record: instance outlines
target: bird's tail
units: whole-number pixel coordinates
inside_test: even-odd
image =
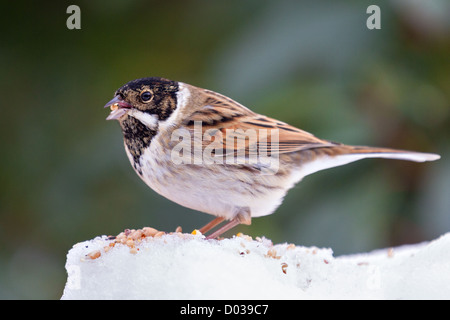
[[[362,146],[349,146],[343,145],[341,146],[336,146],[336,153],[342,155],[346,155],[350,157],[354,156],[357,160],[365,158],[382,158],[402,160],[418,162],[434,161],[440,159],[440,155],[432,153],[427,153],[411,151],[394,149]]]
[[[431,153],[426,153],[403,150],[362,146],[352,146],[337,144],[332,146],[312,149],[311,148],[312,158],[303,165],[302,170],[303,176],[305,176],[315,172],[329,168],[343,165],[366,158],[381,158],[402,160],[418,162],[434,161],[440,159],[440,155]]]

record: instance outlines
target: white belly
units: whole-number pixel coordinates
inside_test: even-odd
[[[181,205],[192,209],[228,219],[234,218],[237,207],[249,207],[252,217],[264,216],[272,213],[281,203],[287,191],[296,182],[291,179],[281,181],[283,185],[278,188],[267,189],[256,184],[239,182],[234,172],[221,171],[204,165],[174,164],[171,159],[170,153],[153,139],[150,149],[146,150],[141,158],[141,177],[146,184],[159,194]],[[271,181],[277,177],[266,176],[267,184],[280,184],[280,180]],[[127,150],[128,157],[133,161],[131,156]],[[212,164],[211,166],[221,166]]]

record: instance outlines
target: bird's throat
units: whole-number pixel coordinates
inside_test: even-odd
[[[127,148],[133,159],[133,166],[139,173],[140,169],[140,159],[145,150],[150,144],[153,138],[157,133],[157,128],[150,128],[135,118],[131,116],[127,116],[124,120],[120,121],[120,123],[123,133],[125,145]]]

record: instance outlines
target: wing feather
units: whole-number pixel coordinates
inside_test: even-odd
[[[275,153],[280,154],[321,147],[336,146],[337,144],[324,140],[318,138],[307,132],[280,121],[255,113],[231,99],[211,91],[207,91],[209,95],[205,100],[204,106],[192,113],[187,120],[185,125],[189,130],[193,132],[196,124],[200,127],[200,123],[203,137],[207,131],[209,136],[214,136],[214,139],[203,139],[203,148],[210,144],[213,141],[224,150],[224,154],[231,152],[235,154],[239,152],[243,152],[247,155],[257,152],[259,154],[263,152],[268,155]]]
[[[225,96],[209,90],[203,90],[203,103],[192,111],[191,115],[185,120],[184,127],[191,131],[191,137],[198,136],[193,134],[197,128],[201,128],[201,143],[203,150],[213,143],[214,150],[221,150],[221,155],[242,155],[246,157],[256,154],[270,156],[309,150],[307,158],[311,160],[321,158],[339,157],[347,155],[351,158],[343,158],[347,162],[365,158],[372,158],[376,157],[416,161],[430,161],[438,159],[440,155],[384,148],[360,146],[350,146],[317,138],[310,133],[292,126],[286,123],[256,113],[235,101]]]

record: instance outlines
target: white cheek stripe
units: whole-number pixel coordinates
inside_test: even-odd
[[[158,126],[158,119],[157,115],[146,113],[136,109],[132,109],[128,111],[128,115],[133,117],[137,119],[151,129],[156,129]]]

